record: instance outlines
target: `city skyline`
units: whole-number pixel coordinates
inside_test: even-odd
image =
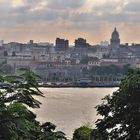
[[[70,44],[73,44],[75,39],[79,37],[84,38],[91,44],[96,44],[101,42],[99,41],[105,40],[109,41],[114,27],[118,27],[117,28],[120,34],[120,38],[122,43],[128,42],[129,43],[138,43],[140,42],[139,38],[140,34],[140,22],[139,18],[140,12],[139,6],[140,2],[139,0],[100,0],[102,1],[96,0],[56,0],[10,0],[12,1],[6,0],[0,0],[0,38],[8,42],[13,41],[22,42],[26,42],[32,38],[35,42],[41,41],[40,42],[46,41],[54,43],[56,37],[64,38],[70,40]]]

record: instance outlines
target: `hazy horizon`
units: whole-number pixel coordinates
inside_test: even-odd
[[[28,42],[31,38],[36,42],[43,42],[45,41],[54,43],[56,37],[64,38],[70,40],[70,44],[73,44],[75,39],[80,37],[82,38],[86,38],[90,44],[96,44],[101,42],[105,40],[110,41],[111,34],[116,26],[120,34],[121,42],[124,43],[126,42],[131,43],[140,43],[139,37],[140,35],[140,18],[139,20],[140,12],[139,6],[140,4],[140,0],[66,0],[9,0],[0,0],[0,40],[4,40],[6,42],[16,41],[19,42]]]

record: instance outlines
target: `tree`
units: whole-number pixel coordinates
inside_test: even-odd
[[[73,140],[91,140],[91,135],[92,129],[88,127],[84,126],[81,127],[75,130],[73,136]]]
[[[87,55],[86,57],[82,58],[80,62],[80,64],[88,64],[89,58]]]
[[[140,138],[140,70],[130,70],[127,75],[126,75],[122,81],[120,86],[118,90],[111,95],[106,96],[103,100],[103,104],[96,106],[98,114],[102,116],[102,118],[97,120],[96,125],[98,131],[103,137],[104,135],[104,140],[112,139],[113,140],[139,140]]]
[[[89,68],[89,73],[92,75],[96,74],[99,75],[107,75],[105,74],[109,75],[108,74],[117,76],[118,74],[118,76],[126,74],[130,68],[130,66],[128,65],[126,65],[122,68],[119,67],[114,65],[109,65],[111,66],[93,66],[90,70]]]
[[[24,69],[20,69],[21,73],[22,72],[20,76],[9,76],[2,74],[0,74],[0,139],[5,140],[47,140],[45,139],[52,140],[66,140],[65,134],[61,132],[55,132],[55,127],[49,131],[45,127],[46,125],[42,125],[36,120],[36,116],[33,112],[29,110],[29,106],[31,108],[39,108],[41,103],[34,98],[33,95],[40,96],[44,97],[43,96],[42,92],[38,89],[38,83],[36,82],[36,78],[40,78],[38,76],[29,70]],[[51,127],[53,125],[50,123],[46,123],[47,127]],[[46,136],[44,139],[42,138],[45,134]],[[47,139],[51,136],[52,136],[51,139]]]
[[[11,66],[7,64],[1,64],[0,66],[0,70],[4,72],[5,73],[10,74],[14,71],[13,70],[12,66]]]
[[[91,139],[89,140],[106,140],[107,138],[107,136],[102,133],[102,134],[97,130],[99,129],[93,129],[91,133],[91,137],[90,135]]]
[[[64,133],[60,131],[54,132],[54,131],[56,127],[55,125],[49,122],[47,122],[43,124],[42,123],[41,128],[42,134],[40,135],[38,140],[66,140],[65,134]]]

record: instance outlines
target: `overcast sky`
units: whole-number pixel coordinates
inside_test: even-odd
[[[93,44],[98,43],[103,40],[109,40],[114,27],[116,27],[120,33],[121,43],[127,42],[131,43],[133,42],[140,43],[140,0],[0,0],[0,38],[7,42],[12,41],[26,42],[31,39],[38,41],[45,41],[54,42],[55,38],[57,37],[69,39],[71,44],[73,43],[75,38],[81,37],[86,38],[89,43]]]

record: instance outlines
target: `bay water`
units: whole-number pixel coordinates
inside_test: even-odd
[[[94,128],[95,121],[100,117],[97,114],[95,107],[96,106],[102,103],[102,98],[109,94],[111,94],[119,88],[41,88],[40,90],[43,92],[45,97],[36,97],[42,104],[40,108],[39,109],[35,109],[34,111],[37,115],[37,119],[42,122],[50,122],[54,123],[57,127],[57,130],[63,131],[67,136],[70,140],[72,137],[72,135],[75,129],[83,125],[89,125]]]

